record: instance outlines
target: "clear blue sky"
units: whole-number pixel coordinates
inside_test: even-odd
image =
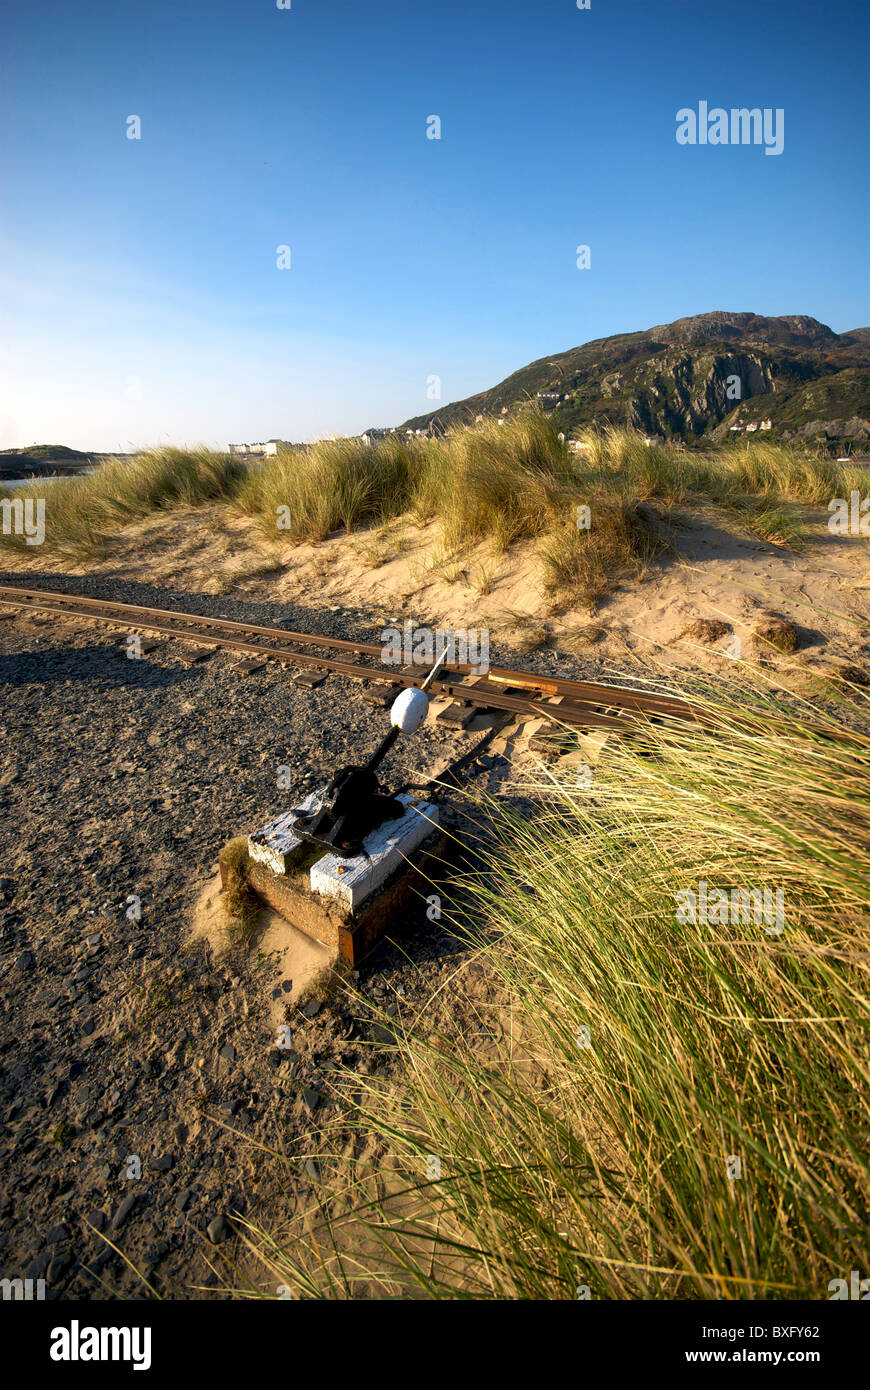
[[[437,374],[445,402],[485,388],[532,359],[599,337],[714,309],[811,314],[840,331],[868,323],[868,6],[855,0],[598,0],[585,12],[568,0],[295,0],[287,11],[265,0],[9,0],[0,23],[2,202],[0,218],[0,446],[56,441],[95,449],[347,433],[431,409],[426,378]],[[675,112],[699,103],[785,109],[785,151],[770,157],[758,146],[678,146]],[[441,117],[442,140],[426,139],[426,118]],[[591,269],[577,270],[575,247],[591,247]],[[141,117],[142,140],[126,138],[129,115]],[[291,269],[275,266],[279,245],[291,246]]]

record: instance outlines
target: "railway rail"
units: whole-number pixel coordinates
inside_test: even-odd
[[[370,658],[381,659],[381,645],[202,615],[92,598],[55,591],[0,585],[0,604],[61,617],[93,621],[144,634],[156,634],[176,640],[326,674],[335,673],[363,683],[399,688],[419,685],[423,668],[401,668],[370,664]],[[444,666],[429,687],[431,695],[450,697],[460,705],[500,711],[522,717],[543,716],[574,727],[626,729],[632,716],[650,719],[672,718],[704,723],[701,714],[685,701],[626,687],[578,681],[491,666],[485,676],[474,676],[471,666],[453,663]]]

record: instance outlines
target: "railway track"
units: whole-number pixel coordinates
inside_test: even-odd
[[[419,684],[424,668],[401,668],[383,666],[380,645],[193,614],[37,589],[0,585],[0,603],[23,610],[106,624],[138,633],[157,635],[213,649],[226,650],[263,661],[272,660],[302,670],[346,676],[365,685],[378,685],[398,689]],[[475,676],[468,665],[454,663],[444,667],[428,688],[433,695],[451,697],[459,709],[490,709],[524,717],[545,716],[574,727],[626,729],[632,717],[698,721],[699,715],[688,702],[625,687],[570,680],[492,666],[485,676]]]

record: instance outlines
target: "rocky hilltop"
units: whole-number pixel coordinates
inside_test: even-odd
[[[629,425],[653,436],[691,441],[716,440],[752,427],[769,429],[770,437],[816,439],[833,444],[870,440],[870,328],[839,334],[810,316],[794,315],[776,317],[713,311],[634,333],[610,336],[531,363],[489,390],[406,421],[403,428],[416,429],[472,422],[479,416],[502,415],[532,401],[548,412],[566,433],[597,422]]]

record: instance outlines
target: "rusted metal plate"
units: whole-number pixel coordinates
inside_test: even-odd
[[[545,757],[559,757],[576,745],[577,734],[554,725],[536,732],[530,739],[528,746],[533,753]]]
[[[497,687],[514,690],[530,689],[551,695],[557,695],[559,691],[559,680],[529,675],[525,677],[522,673],[508,672],[501,672],[497,674],[491,671],[486,679]]]

